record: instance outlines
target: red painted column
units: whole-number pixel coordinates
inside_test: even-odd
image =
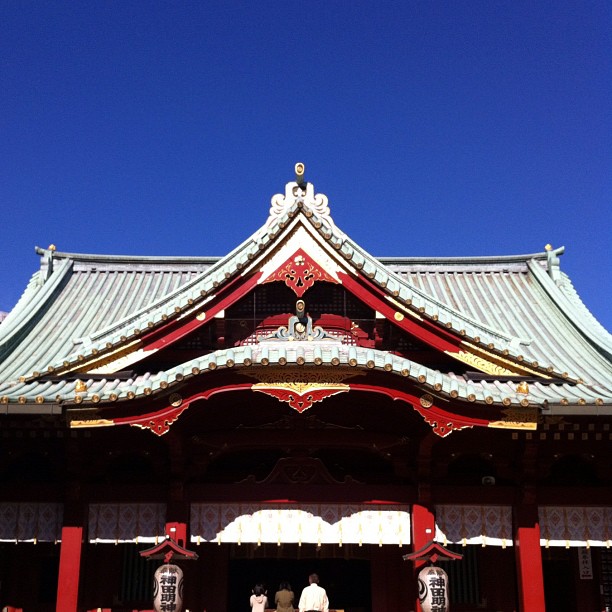
[[[540,545],[540,530],[538,522],[531,526],[517,527],[515,541],[515,548],[519,594],[519,611],[524,612],[543,612],[545,608],[544,586],[542,560]]]
[[[61,545],[57,596],[56,605],[56,612],[77,612],[78,592],[80,572],[80,563],[82,547],[82,537],[83,531],[82,527],[70,527],[64,526],[62,529],[62,540]]]
[[[435,518],[432,512],[424,506],[418,504],[414,504],[412,510],[412,536],[413,550],[417,551],[435,538]],[[413,580],[415,580],[419,570],[427,563],[424,561],[414,561],[414,567]],[[421,607],[417,596],[416,606],[416,610],[420,612]]]

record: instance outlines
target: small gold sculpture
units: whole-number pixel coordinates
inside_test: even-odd
[[[516,392],[522,394],[529,394],[529,386],[527,382],[523,381],[522,381],[517,385],[516,390]]]
[[[88,392],[87,391],[87,384],[83,381],[77,378],[75,388],[75,392],[80,393]]]

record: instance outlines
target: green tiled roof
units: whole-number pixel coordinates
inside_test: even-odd
[[[420,385],[425,390],[435,390],[438,395],[455,397],[461,400],[489,404],[488,397],[498,404],[506,400],[507,405],[519,405],[526,399],[532,404],[571,404],[579,407],[586,414],[596,414],[604,410],[603,406],[611,403],[610,390],[595,386],[530,381],[528,395],[516,391],[517,381],[469,380],[462,376],[445,374],[409,360],[378,350],[346,345],[336,342],[306,342],[264,341],[256,345],[236,347],[212,352],[159,373],[149,373],[125,380],[110,376],[102,379],[88,379],[85,373],[82,378],[87,387],[86,393],[78,391],[76,378],[41,382],[21,382],[11,387],[8,402],[23,405],[60,404],[75,404],[75,397],[80,396],[76,403],[83,404],[116,401],[129,401],[158,393],[168,394],[174,385],[182,384],[189,379],[223,368],[242,369],[281,366],[288,368],[292,366],[309,369],[323,367],[368,369],[406,378]]]
[[[41,396],[45,402],[74,395],[70,382],[45,383],[34,380],[50,368],[58,369],[137,338],[142,330],[154,328],[170,318],[180,318],[203,307],[225,283],[242,274],[271,246],[301,224],[333,253],[361,272],[393,300],[425,319],[478,345],[523,363],[584,384],[532,384],[533,402],[605,403],[612,403],[612,339],[583,305],[566,275],[555,268],[553,275],[550,253],[495,257],[455,258],[374,258],[336,227],[326,212],[298,198],[270,218],[265,225],[225,257],[187,257],[179,258],[102,256],[52,252],[40,249],[41,268],[33,277],[18,304],[0,326],[0,395],[15,401]],[[475,397],[514,397],[510,382],[489,388],[490,383],[472,383]],[[467,384],[463,378],[425,370],[424,376],[438,378],[443,389]],[[105,394],[114,383],[121,390],[127,383],[106,381],[99,389]],[[152,385],[159,375],[172,379],[172,372],[148,375]],[[201,358],[223,360],[224,351]],[[362,349],[356,349],[358,358],[369,362]],[[347,347],[337,347],[339,354],[346,358]],[[408,363],[411,373],[424,366]],[[563,248],[552,252],[557,261]],[[245,347],[233,351],[264,350]],[[195,366],[191,362],[182,365],[188,370]],[[374,352],[375,361],[384,357]],[[139,382],[133,381],[137,393]]]

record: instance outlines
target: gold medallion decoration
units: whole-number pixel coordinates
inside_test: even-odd
[[[425,408],[429,408],[433,405],[434,401],[434,397],[430,394],[426,394],[422,396],[421,395],[420,402],[421,406]]]

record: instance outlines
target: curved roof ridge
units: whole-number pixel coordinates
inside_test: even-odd
[[[98,341],[117,330],[132,324],[142,323],[143,318],[159,311],[166,304],[173,306],[176,299],[181,295],[191,290],[199,293],[205,299],[199,305],[206,303],[204,294],[208,295],[213,289],[217,289],[224,282],[228,281],[254,258],[255,254],[261,252],[269,242],[275,238],[278,232],[283,231],[287,226],[290,219],[300,211],[299,205],[294,205],[282,215],[272,219],[267,227],[268,231],[263,231],[266,227],[260,228],[225,256],[216,260],[210,267],[200,273],[192,280],[144,308],[83,340]],[[200,286],[208,280],[209,281],[204,287]]]
[[[150,327],[171,316],[180,316],[177,302],[183,295],[188,303],[187,295],[192,300],[193,308],[203,305],[212,293],[242,270],[282,232],[291,230],[300,218],[333,247],[333,251],[345,259],[353,259],[347,256],[347,248],[368,264],[359,267],[368,270],[370,278],[382,288],[390,298],[417,309],[419,304],[430,317],[437,317],[439,325],[450,324],[454,331],[474,340],[486,344],[503,344],[505,348],[513,348],[509,355],[516,354],[519,345],[528,345],[532,339],[520,338],[499,330],[494,329],[431,297],[384,266],[380,261],[363,249],[335,225],[328,214],[320,211],[303,198],[295,198],[291,201],[288,197],[283,199],[283,209],[275,215],[271,215],[265,224],[229,253],[193,279],[144,308],[88,336],[79,339],[80,346],[63,361],[75,361],[84,348],[102,350],[105,341],[116,345],[122,336],[132,336],[132,332],[120,334],[125,330],[132,327],[138,330]],[[398,291],[396,296],[392,295],[389,285],[394,284],[405,291]],[[312,195],[313,187],[308,183],[308,194]],[[52,366],[59,367],[60,360]],[[184,310],[184,303],[179,307]]]
[[[93,254],[53,251],[52,255],[53,259],[70,259],[74,261],[110,263],[136,263],[140,262],[147,263],[190,263],[213,264],[223,258],[219,256],[159,256],[108,254]],[[36,246],[34,251],[41,256],[50,252],[46,249]]]
[[[43,279],[43,270],[38,270],[31,278],[24,292],[15,307],[4,320],[0,328],[0,355],[4,356],[11,350],[11,344],[15,341],[17,336],[29,327],[36,315],[44,304],[50,299],[54,292],[72,268],[71,260],[64,260],[57,269],[51,272],[47,279]]]
[[[441,321],[443,323],[447,322],[452,322],[453,317],[460,320],[478,330],[480,334],[484,333],[507,342],[512,346],[523,345],[529,345],[533,340],[529,338],[521,338],[500,330],[495,329],[447,305],[414,286],[405,279],[393,271],[388,269],[380,260],[370,255],[360,247],[351,239],[345,236],[344,240],[351,243],[351,248],[358,252],[364,257],[369,258],[375,266],[382,267],[383,273],[392,278],[401,286],[405,287],[427,303],[428,302],[435,307],[436,312],[431,314],[437,315],[440,321],[439,312],[442,311],[448,314],[447,319]],[[389,292],[388,282],[385,291]],[[472,338],[477,334],[471,333]],[[424,311],[427,312],[426,306]]]
[[[218,272],[223,272],[228,262],[229,262],[251,244],[254,242],[255,235],[252,235],[225,256],[211,261],[211,266],[197,275],[195,278],[181,285],[171,292],[161,297],[156,301],[120,320],[94,333],[87,337],[81,339],[82,342],[95,342],[100,340],[119,330],[131,325],[141,323],[144,318],[149,318],[166,305],[174,306],[177,297],[189,291],[196,291],[205,278],[215,276]],[[199,292],[206,291],[203,287]],[[163,314],[169,314],[165,310]]]
[[[394,257],[382,256],[376,258],[385,265],[404,264],[460,264],[473,263],[477,264],[490,263],[526,263],[532,260],[546,260],[548,255],[546,251],[529,254],[497,255],[467,256],[441,256],[429,257],[425,256],[405,257]],[[554,252],[562,252],[563,247],[561,247]]]
[[[181,296],[185,296],[185,302],[199,298],[198,307],[206,303],[206,298],[224,282],[231,278],[253,257],[252,253],[262,251],[262,241],[258,230],[224,257],[218,259],[208,268],[204,270],[191,280],[178,287],[173,291],[161,297],[156,301],[105,327],[87,336],[76,339],[74,344],[78,344],[73,353],[58,359],[51,367],[60,369],[60,364],[65,361],[72,362],[78,360],[78,356],[85,349],[101,349],[106,340],[114,345],[123,340],[120,336],[121,332],[129,328],[141,329],[158,323],[171,315],[176,316],[177,301]],[[230,264],[243,253],[243,261],[236,262],[237,266]],[[122,335],[134,335],[131,333]]]
[[[612,358],[612,336],[599,322],[586,306],[566,273],[561,273],[560,280],[556,283],[537,263],[528,264],[534,275],[549,296],[575,328],[593,345],[603,351],[608,359]]]
[[[328,241],[333,242],[335,238],[338,243],[335,249],[342,253],[342,243],[350,244],[350,249],[358,253],[363,258],[370,261],[375,268],[379,270],[381,277],[387,276],[393,278],[399,285],[416,294],[423,300],[433,303],[438,310],[442,310],[449,313],[448,322],[454,317],[479,330],[479,334],[485,333],[492,337],[488,339],[501,339],[513,347],[520,345],[528,345],[533,341],[529,338],[520,338],[483,324],[459,311],[450,307],[410,284],[404,279],[389,269],[377,258],[367,252],[335,225],[329,216],[323,215],[319,216],[319,211],[310,207],[308,202],[296,200],[285,208],[285,215],[291,217],[302,210],[306,219],[314,225],[313,220],[320,224],[314,228]],[[269,220],[267,225],[253,235],[258,236],[268,228],[278,224],[282,230],[286,222],[285,218],[278,217],[273,220]],[[390,293],[388,283],[386,283],[385,292]],[[547,254],[543,253],[541,258],[546,258]],[[375,272],[371,278],[376,279]],[[400,297],[393,296],[395,300]]]

